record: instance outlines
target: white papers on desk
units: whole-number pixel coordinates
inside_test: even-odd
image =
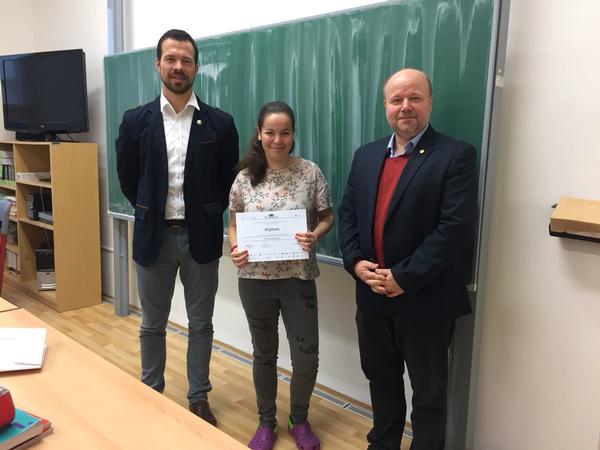
[[[46,328],[6,328],[0,327],[0,372],[7,371],[24,370],[41,368],[45,352],[46,344]]]

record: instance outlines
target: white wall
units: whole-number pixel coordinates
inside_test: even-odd
[[[2,38],[0,41],[0,55],[28,52],[34,50],[33,21],[33,0],[24,0],[19,2],[15,2],[10,0],[0,0],[0,10],[2,13],[0,16],[0,30]]]
[[[600,98],[598,84],[600,77],[600,26],[600,3],[596,0],[539,0],[515,1],[511,3],[500,143],[493,202],[486,289],[480,298],[483,316],[474,430],[474,448],[484,450],[594,450],[599,448],[600,420],[600,244],[559,239],[548,235],[550,206],[564,196],[600,199],[600,126]]]
[[[86,63],[90,132],[73,135],[76,140],[96,143],[98,147],[100,190],[102,261],[103,271],[102,288],[104,293],[113,294],[112,274],[112,231],[110,219],[104,213],[107,209],[107,189],[105,107],[103,72],[103,59],[107,52],[108,42],[106,0],[87,0],[83,2],[78,0],[22,1],[0,0],[0,54],[7,54],[38,51],[47,51],[76,48],[82,48],[86,55]],[[14,139],[14,132],[7,132],[0,125],[0,138],[10,140]],[[0,111],[0,124],[4,123]]]
[[[235,0],[226,0],[218,2],[198,2],[186,0],[180,1],[177,8],[165,8],[162,0],[124,0],[125,48],[129,50],[155,46],[160,34],[170,28],[184,29],[195,38],[210,36],[271,24],[294,20],[381,2],[381,0],[348,0],[306,1],[257,0],[253,1]]]
[[[35,50],[33,27],[33,0],[24,0],[19,2],[15,2],[10,0],[0,0],[0,55],[4,55],[30,52]],[[4,121],[2,108],[0,108],[0,140],[10,140],[14,139],[14,133],[6,131],[3,127]]]

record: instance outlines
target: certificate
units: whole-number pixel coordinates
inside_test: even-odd
[[[249,254],[249,262],[292,260],[308,259],[309,253],[302,248],[295,237],[295,233],[307,231],[306,209],[296,210],[236,213],[237,246],[241,250],[247,250]]]

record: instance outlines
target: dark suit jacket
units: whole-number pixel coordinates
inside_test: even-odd
[[[198,99],[199,109],[194,111],[187,150],[184,173],[183,191],[190,250],[195,262],[204,263],[220,258],[222,252],[223,220],[222,215],[227,206],[229,191],[235,175],[234,168],[239,158],[239,138],[233,119],[229,114],[205,104]],[[153,265],[159,255],[165,226],[165,209],[168,187],[167,154],[163,121],[159,97],[154,101],[124,113],[116,143],[118,176],[123,193],[135,209],[135,220],[133,242],[133,259],[143,266]]]
[[[437,132],[430,126],[418,143],[399,180],[390,204],[384,230],[384,254],[386,266],[391,269],[395,280],[406,293],[392,299],[373,293],[365,283],[356,278],[357,306],[367,312],[377,313],[386,305],[409,323],[441,323],[470,312],[463,262],[466,251],[472,248],[477,222],[477,197],[476,152],[472,145],[457,141]],[[342,253],[345,269],[354,276],[353,268],[356,261],[363,259],[375,261],[373,238],[374,216],[379,178],[387,152],[389,136],[359,148],[355,153],[342,203],[339,209],[339,228]]]

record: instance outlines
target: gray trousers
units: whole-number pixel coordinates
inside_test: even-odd
[[[166,330],[176,278],[178,270],[183,285],[188,322],[187,375],[189,384],[188,399],[190,403],[206,399],[211,387],[209,380],[209,366],[212,348],[213,330],[212,320],[215,296],[218,283],[218,260],[203,264],[199,264],[193,259],[189,250],[187,230],[183,228],[168,228],[164,236],[160,255],[154,265],[145,267],[137,264],[138,289],[142,310],[142,321],[140,333],[142,374],[142,381],[159,392],[163,392],[165,385],[164,374],[166,359]]]
[[[274,426],[276,413],[278,336],[278,318],[281,311],[291,352],[292,370],[290,401],[292,423],[299,424],[307,422],[309,404],[316,380],[318,365],[318,316],[316,286],[314,280],[304,280],[290,278],[277,280],[239,279],[239,293],[247,317],[253,345],[253,377],[261,426],[270,427]]]

